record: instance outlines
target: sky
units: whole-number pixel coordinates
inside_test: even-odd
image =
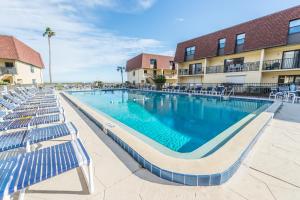
[[[253,19],[300,4],[300,0],[253,0],[249,1],[241,0],[141,0],[11,0],[0,0],[0,34],[12,35],[24,42],[41,53],[45,65],[44,76],[45,81],[48,81],[48,48],[47,40],[42,35],[46,27],[50,27],[57,34],[51,39],[52,49],[52,74],[54,82],[89,82],[97,80],[107,82],[121,82],[120,73],[116,71],[116,66],[125,66],[128,59],[143,52],[167,55],[174,55],[177,43]]]

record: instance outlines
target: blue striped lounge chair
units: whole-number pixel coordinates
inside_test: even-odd
[[[20,191],[19,199],[23,200],[25,195],[25,189],[33,185],[69,171],[80,167],[84,175],[90,193],[93,193],[94,189],[93,176],[93,170],[92,161],[80,139],[76,139],[68,142],[44,148],[35,151],[23,153],[9,157],[3,160],[0,160],[0,199],[10,199],[16,192]],[[85,165],[88,169],[86,171]]]
[[[54,102],[54,103],[41,104],[37,105],[20,105],[20,106],[13,109],[13,111],[24,111],[32,109],[41,109],[46,108],[59,107],[59,103],[58,102]]]
[[[39,109],[46,108],[59,107],[59,102],[50,103],[37,105],[20,105],[13,103],[11,103],[7,101],[2,98],[0,98],[0,105],[1,105],[7,109],[9,110],[16,111],[23,111],[33,109]]]
[[[19,118],[39,116],[53,114],[59,113],[64,114],[64,111],[62,107],[52,107],[54,108],[49,108],[35,109],[31,109],[24,111],[19,111],[8,113],[7,115],[3,116],[2,117],[3,120],[8,120],[17,119]]]
[[[0,131],[5,131],[15,129],[25,128],[29,129],[32,127],[36,127],[39,125],[43,125],[55,123],[61,123],[65,121],[65,119],[64,115],[60,114],[51,114],[53,115],[49,115],[34,117],[30,117],[17,119],[13,120],[9,120],[1,122],[0,123]]]
[[[9,91],[10,95],[12,95],[14,97],[19,99],[23,101],[26,101],[26,98],[23,96],[12,90]]]
[[[77,138],[77,130],[73,124],[74,123],[68,122],[68,123],[58,124],[56,125],[39,128],[28,130],[24,130],[8,133],[7,133],[0,135],[0,152],[2,152],[18,148],[24,147],[27,151],[31,151],[29,149],[30,145],[57,138],[69,135],[71,135],[73,140]]]
[[[23,102],[21,99],[14,97],[11,95],[7,93],[6,94],[2,94],[5,100],[9,100],[11,102],[15,104],[22,104]]]

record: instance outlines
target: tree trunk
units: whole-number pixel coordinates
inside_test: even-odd
[[[52,84],[52,78],[51,63],[51,50],[50,37],[48,37],[48,41],[49,53],[49,76],[50,84]]]

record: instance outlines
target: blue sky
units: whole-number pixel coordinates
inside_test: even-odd
[[[249,1],[233,0],[222,1],[218,0],[99,0],[33,0],[29,1],[19,0],[0,0],[0,34],[14,35],[41,53],[46,67],[44,75],[46,82],[48,78],[48,71],[47,40],[41,36],[45,27],[50,26],[57,34],[52,40],[53,52],[53,78],[55,82],[72,81],[91,81],[98,80],[114,82],[120,81],[120,76],[115,69],[117,65],[125,65],[127,59],[142,52],[149,52],[170,55],[174,54],[177,43],[189,39],[275,12],[280,10],[299,5],[299,0],[253,0]]]

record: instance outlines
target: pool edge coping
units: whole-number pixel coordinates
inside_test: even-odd
[[[170,181],[187,185],[199,185],[197,186],[219,185],[227,181],[234,174],[261,134],[264,128],[273,117],[274,114],[282,104],[279,102],[274,102],[268,109],[261,113],[257,118],[261,115],[263,116],[260,125],[256,127],[256,130],[254,134],[249,134],[252,136],[246,146],[242,148],[242,151],[235,155],[237,159],[231,159],[231,162],[221,162],[221,160],[215,160],[208,162],[209,168],[215,168],[208,170],[203,170],[207,164],[206,162],[211,156],[207,158],[194,159],[189,161],[182,158],[176,158],[169,156],[163,154],[138,138],[131,138],[134,136],[123,130],[118,130],[114,127],[107,126],[110,120],[105,117],[77,99],[66,92],[61,93],[68,101],[74,105],[99,127],[110,137],[132,156],[135,160],[152,173],[160,177]],[[239,150],[231,147],[230,152]],[[171,161],[171,164],[166,164],[166,161]],[[229,158],[223,155],[221,158]],[[142,144],[135,144],[139,141]],[[181,166],[179,165],[184,163],[185,165]],[[191,168],[195,169],[189,172]],[[234,140],[235,136],[230,140]],[[212,154],[213,155],[219,150]]]

